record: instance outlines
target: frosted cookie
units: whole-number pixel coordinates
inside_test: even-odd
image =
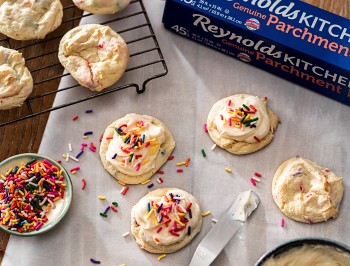
[[[11,38],[18,40],[22,40],[43,39],[46,35],[54,30],[61,25],[63,13],[62,3],[58,0],[10,0],[6,1],[2,0],[0,3],[0,32]]]
[[[314,162],[300,157],[296,157],[285,161],[277,170],[274,176],[272,184],[272,195],[275,202],[280,209],[285,215],[294,220],[307,223],[313,223],[325,221],[331,218],[335,219],[337,217],[339,208],[343,195],[343,187],[342,178],[325,168],[320,166]]]
[[[172,253],[188,245],[200,230],[202,225],[202,218],[199,204],[195,197],[187,192],[176,188],[161,188],[150,192],[139,201],[131,210],[131,231],[138,245],[143,249],[152,253]]]
[[[162,122],[155,118],[150,116],[131,113],[115,121],[107,127],[103,135],[100,148],[100,157],[105,169],[114,177],[118,180],[128,184],[138,184],[149,179],[167,160],[175,146],[175,142],[168,128]]]
[[[78,8],[91,13],[96,14],[112,14],[118,12],[122,10],[128,6],[130,2],[130,0],[73,0],[74,3]]]
[[[266,100],[261,100],[255,96],[244,94],[237,94],[232,96],[222,99],[215,103],[208,114],[207,123],[208,132],[212,140],[220,147],[234,154],[238,155],[251,153],[259,150],[271,142],[274,130],[276,129],[279,122],[279,117],[268,108],[266,106]]]
[[[25,61],[21,53],[17,52],[17,51],[0,46],[0,110],[10,109],[14,107],[21,106],[23,103],[31,93],[33,89],[33,80],[31,75],[29,71],[25,65]]]
[[[122,76],[126,70],[129,59],[129,51],[127,45],[120,35],[119,35],[109,27],[96,24],[86,24],[74,28],[66,33],[60,41],[58,57],[61,63],[72,76],[83,86],[88,88],[93,91],[100,91],[116,83]]]

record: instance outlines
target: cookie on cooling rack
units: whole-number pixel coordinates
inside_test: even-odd
[[[105,169],[114,177],[118,180],[128,184],[138,184],[149,179],[167,160],[175,146],[175,142],[171,133],[164,123],[151,116],[135,114],[131,113],[115,121],[106,128],[102,139],[100,149],[100,157]]]
[[[22,105],[23,103],[31,93],[33,89],[33,80],[31,75],[29,71],[25,65],[25,61],[21,53],[17,52],[17,51],[0,46],[0,110],[8,109]]]
[[[127,67],[129,60],[129,50],[123,38],[109,27],[97,24],[86,24],[74,28],[66,33],[60,41],[58,57],[61,63],[72,76],[83,86],[88,88],[93,91],[100,91],[116,83],[123,75]]]
[[[207,123],[208,132],[212,140],[220,147],[234,154],[240,155],[254,152],[261,149],[271,142],[273,138],[273,133],[279,122],[279,117],[266,106],[266,99],[262,100],[255,96],[244,94],[238,94],[224,98],[215,103],[208,114]]]
[[[58,0],[12,0],[10,1],[0,1],[0,32],[9,37],[16,40],[25,40],[42,39],[49,33],[56,29],[62,23],[63,9],[61,2]]]
[[[328,169],[323,167],[312,161],[299,157],[294,157],[282,163],[275,173],[272,183],[272,192],[273,198],[278,207],[285,215],[294,220],[307,223],[315,223],[325,221],[331,218],[335,219],[337,217],[344,190],[342,178]]]
[[[89,12],[93,14],[112,14],[118,12],[122,10],[128,6],[130,2],[130,0],[73,0],[74,4],[80,9]]]
[[[194,237],[199,233],[202,225],[202,219],[200,207],[196,198],[186,191],[176,188],[161,188],[152,191],[142,198],[139,201],[131,210],[131,231],[138,245],[143,249],[152,253],[172,253],[182,248],[191,242]]]

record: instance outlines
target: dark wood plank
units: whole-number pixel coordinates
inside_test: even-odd
[[[5,126],[0,127],[0,161],[19,153],[32,152],[37,152],[41,141],[49,113]],[[23,49],[18,49],[26,58],[39,57],[37,58],[26,60],[28,69],[33,70],[59,62],[56,53],[46,56],[39,56],[45,53],[51,52],[58,48],[60,37],[50,42],[30,46]],[[0,124],[17,118],[30,113],[25,103],[22,107],[0,112]],[[43,70],[32,73],[34,82],[62,74],[63,70],[62,66],[54,66]],[[82,11],[76,8],[71,0],[60,0],[65,8],[63,21],[70,18],[75,17],[79,18],[82,14]],[[59,83],[59,79],[58,79],[35,86],[31,96],[38,95],[47,92],[56,90]],[[57,36],[61,36],[70,29],[79,24],[80,18],[63,24],[57,29],[46,37],[53,38]],[[41,99],[35,100],[35,105],[40,111],[52,107],[55,94],[52,95]],[[37,41],[27,41],[23,42],[11,40],[8,41],[0,41],[0,45],[16,48],[35,43]],[[5,250],[9,237],[7,233],[0,232],[0,247],[1,251]],[[0,264],[4,253],[0,252]],[[7,38],[0,34],[0,40]]]

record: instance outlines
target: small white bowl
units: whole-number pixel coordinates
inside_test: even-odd
[[[42,227],[37,230],[26,232],[19,233],[21,232],[11,230],[7,228],[3,225],[0,225],[0,229],[1,229],[10,234],[21,236],[34,236],[45,233],[52,229],[64,218],[68,211],[72,201],[72,194],[73,192],[72,187],[72,183],[68,173],[61,165],[54,160],[46,156],[38,154],[32,153],[26,153],[22,154],[19,154],[6,159],[0,163],[0,175],[3,175],[10,169],[20,165],[23,161],[25,163],[30,161],[34,158],[41,161],[45,160],[49,161],[53,165],[62,170],[62,176],[63,174],[66,186],[64,198],[59,200],[55,202],[56,207],[51,209],[49,213],[47,213],[48,220]]]

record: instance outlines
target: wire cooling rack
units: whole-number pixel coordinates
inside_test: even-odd
[[[18,108],[15,115],[8,115],[10,111],[0,111],[0,127],[59,109],[95,98],[104,95],[129,88],[135,88],[137,93],[141,93],[145,91],[147,85],[151,80],[159,78],[167,74],[168,69],[161,50],[142,0],[133,0],[127,8],[119,14],[102,16],[88,13],[82,13],[74,4],[70,4],[64,7],[64,16],[61,27],[65,29],[57,36],[51,34],[43,40],[24,42],[17,41],[7,38],[0,38],[0,45],[17,50],[23,53],[28,68],[33,76],[34,84],[33,92],[28,98],[22,106]],[[74,85],[57,89],[60,80],[65,77],[71,75],[68,73],[63,73],[63,68],[57,58],[58,48],[58,43],[64,34],[73,27],[74,22],[78,22],[88,18],[90,22],[96,20],[100,24],[109,26],[116,30],[125,39],[130,51],[130,63],[124,75],[128,72],[133,72],[141,69],[144,73],[146,68],[156,65],[141,80],[133,80],[136,75],[131,75],[132,79],[124,78],[113,86],[100,92],[91,92],[90,95],[55,106],[42,104],[49,101],[53,102],[54,97],[61,92],[75,89],[81,86],[77,83]],[[39,47],[39,53],[26,53],[37,46]],[[57,76],[57,68],[61,69],[61,74]],[[48,90],[48,86],[55,89]],[[32,68],[31,65],[37,66]],[[39,62],[40,67],[37,67]]]

